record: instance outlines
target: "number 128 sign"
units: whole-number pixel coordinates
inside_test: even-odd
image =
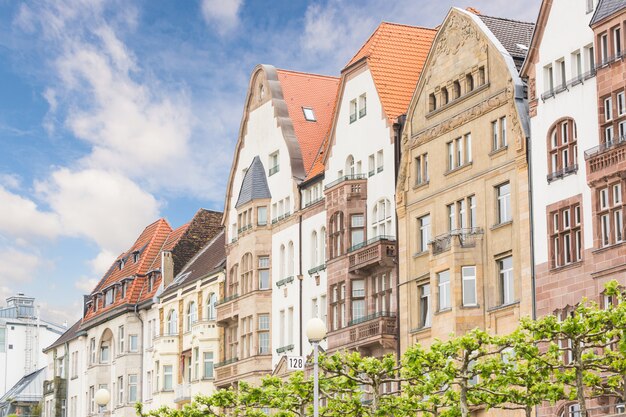
[[[287,369],[290,370],[304,370],[305,364],[305,358],[302,356],[287,356]]]

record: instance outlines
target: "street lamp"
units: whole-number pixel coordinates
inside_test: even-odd
[[[306,329],[306,335],[308,339],[313,346],[314,356],[314,417],[319,417],[319,387],[318,364],[319,342],[325,338],[327,330],[324,322],[318,318],[313,318],[308,321]]]
[[[104,388],[101,388],[96,392],[94,397],[95,401],[98,406],[98,410],[100,415],[103,416],[104,414],[104,407],[109,403],[110,399],[110,394],[108,390]]]

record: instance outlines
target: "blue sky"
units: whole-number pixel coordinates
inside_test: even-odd
[[[265,63],[282,68],[336,75],[382,20],[431,27],[440,23],[451,6],[475,7],[485,14],[534,22],[540,1],[478,0],[471,1],[417,0],[306,1],[196,0],[176,1],[154,0],[132,1],[75,0],[0,0],[0,266],[0,300],[19,291],[35,296],[49,320],[75,320],[81,315],[81,294],[88,293],[116,256],[131,244],[145,226],[163,215],[174,228],[188,221],[200,207],[222,210],[224,191],[250,74],[256,64]]]

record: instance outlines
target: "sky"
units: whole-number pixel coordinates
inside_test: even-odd
[[[6,297],[19,292],[36,297],[43,319],[60,323],[76,321],[82,313],[82,295],[89,293],[117,256],[131,246],[145,226],[164,216],[174,228],[186,223],[200,207],[222,211],[226,184],[251,72],[257,64],[270,64],[281,68],[336,76],[382,20],[432,28],[441,23],[450,7],[474,7],[484,14],[535,22],[540,0],[361,0],[357,1],[239,0],[0,0],[0,307]]]

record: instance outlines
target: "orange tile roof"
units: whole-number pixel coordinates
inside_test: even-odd
[[[392,23],[382,22],[379,26],[347,65],[344,71],[349,67],[362,59],[366,59],[376,86],[383,108],[389,120],[393,121],[406,112],[436,33],[436,29],[425,28]]]
[[[116,298],[112,304],[103,308],[103,297],[100,297],[98,309],[94,310],[93,303],[86,311],[83,318],[84,323],[122,304],[139,302],[148,298],[148,294],[142,293],[146,274],[151,267],[168,237],[172,232],[172,228],[165,219],[160,219],[148,226],[147,226],[129,250],[120,255],[113,263],[94,290],[91,295],[99,293],[103,290],[121,282],[125,278],[135,277],[127,285],[126,297],[122,298],[122,292],[118,290]],[[139,252],[139,259],[136,263],[132,261],[134,252]],[[124,261],[124,266],[120,269],[120,261]]]
[[[304,167],[307,173],[311,170],[318,154],[319,149],[328,131],[332,121],[335,100],[339,83],[339,78],[335,77],[277,69],[278,78],[282,88],[283,96],[288,108],[288,112],[293,124],[295,133],[300,146]],[[303,107],[309,107],[313,109],[317,121],[308,121],[304,118]]]
[[[180,239],[190,226],[190,222],[187,223],[172,231],[167,238],[163,246],[162,250],[167,251],[171,251]]]

